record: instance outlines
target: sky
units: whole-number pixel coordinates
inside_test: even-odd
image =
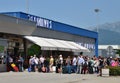
[[[38,16],[42,17],[56,21],[71,25],[76,26],[82,28],[86,28],[103,24],[108,23],[112,23],[120,21],[120,0],[0,0],[0,12],[17,12],[19,11],[27,13]],[[99,12],[96,12],[93,10],[98,9],[99,9]]]

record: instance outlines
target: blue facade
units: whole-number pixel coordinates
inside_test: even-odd
[[[95,55],[98,56],[98,33],[96,32],[91,31],[84,29],[73,26],[58,22],[44,18],[40,17],[25,13],[21,12],[7,12],[5,13],[1,13],[3,14],[19,18],[24,19],[31,21],[37,22],[36,23],[36,25],[39,29],[40,27],[47,28],[53,30],[54,30],[67,33],[78,35],[85,37],[87,37],[95,39]]]

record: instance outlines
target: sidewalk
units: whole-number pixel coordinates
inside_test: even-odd
[[[83,75],[79,74],[62,74],[50,73],[46,73],[30,72],[31,73],[27,72],[9,72],[5,73],[0,73],[0,83],[39,83],[37,82],[46,83],[120,83],[120,79],[119,75],[118,77],[97,77],[97,75],[95,74],[85,74],[87,75],[81,74]]]

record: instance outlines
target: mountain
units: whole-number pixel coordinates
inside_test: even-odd
[[[96,27],[89,27],[90,30],[96,31],[97,27],[98,29],[98,34],[99,38],[98,36],[99,40],[99,45],[120,45],[120,22],[117,22],[113,23],[107,23],[100,25]]]

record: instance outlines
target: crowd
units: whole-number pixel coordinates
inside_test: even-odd
[[[67,56],[67,58],[63,58],[62,54],[61,54],[57,57],[59,58],[54,58],[52,55],[48,57],[47,58],[41,55],[40,57],[35,56],[37,55],[31,56],[30,55],[29,62],[28,71],[31,72],[45,72],[43,73],[48,72],[53,72],[53,68],[54,66],[56,70],[54,71],[57,73],[67,73],[72,74],[70,73],[83,74],[91,74],[96,73],[100,75],[101,75],[101,69],[107,66],[120,66],[120,59],[118,58],[108,57],[104,57],[98,56],[100,57],[92,56],[94,57],[85,56],[81,54],[78,56]],[[19,69],[19,71],[23,71],[23,66],[24,60],[20,55],[17,59],[17,65]],[[13,63],[13,61],[12,57],[9,57],[9,64]]]
[[[61,56],[60,54],[57,59],[54,59],[53,56],[50,56],[49,60],[48,61],[45,57],[41,56],[40,58],[35,57],[37,56],[32,57],[31,55],[31,58],[29,60],[30,67],[28,67],[32,69],[30,71],[48,72],[53,72],[53,65],[57,68],[55,68],[56,73],[67,73],[71,74],[69,73],[84,74],[88,74],[86,73],[92,74],[94,73],[101,74],[101,69],[107,66],[119,66],[120,64],[120,59],[118,58],[107,57],[107,58],[99,56],[99,57],[94,56],[92,57],[80,55],[78,56],[72,56],[74,57],[68,56],[67,58],[63,58],[62,54]]]
[[[28,71],[31,72],[37,72],[35,71],[44,72],[49,72],[52,71],[50,72],[54,71],[52,69],[54,62],[53,56],[50,56],[49,60],[46,60],[48,59],[43,56],[40,56],[39,58],[35,55],[33,56],[31,56],[29,60],[29,66]]]

